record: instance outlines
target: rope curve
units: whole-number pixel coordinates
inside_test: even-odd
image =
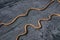
[[[5,26],[7,26],[15,22],[18,18],[23,17],[28,15],[31,10],[36,10],[43,11],[44,10],[55,1],[53,0],[51,0],[47,5],[46,7],[42,8],[30,8],[24,13],[17,16],[10,22],[6,23],[0,22],[1,26],[3,24]]]
[[[60,14],[51,14],[53,15],[49,15],[48,18],[43,18],[38,20],[38,25],[36,26],[32,24],[26,24],[24,27],[24,32],[23,33],[18,35],[16,38],[16,40],[19,40],[20,36],[26,35],[25,34],[29,31],[26,29],[30,26],[36,29],[40,29],[42,26],[41,21],[50,21],[48,20],[52,19],[53,16],[60,16]],[[3,24],[5,26],[7,26],[15,22],[18,18],[23,17],[28,15],[31,10],[36,10],[43,11],[44,10],[55,1],[53,0],[52,0],[43,8],[29,8],[26,12],[15,17],[11,22],[5,23],[1,22],[0,24],[2,25]],[[60,4],[60,0],[56,0],[59,2]]]
[[[20,34],[16,37],[16,40],[19,40],[20,36],[26,35],[25,34],[29,31],[27,29],[29,26],[35,28],[36,29],[40,29],[42,26],[41,21],[47,21],[51,20],[53,16],[60,16],[60,14],[51,14],[53,15],[49,15],[48,18],[43,18],[38,20],[38,26],[36,26],[32,24],[26,24],[24,27],[24,32]]]

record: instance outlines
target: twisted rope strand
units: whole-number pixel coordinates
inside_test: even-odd
[[[55,1],[53,0],[52,0],[45,6],[47,7],[41,8],[29,8],[26,12],[15,17],[12,21],[7,23],[1,22],[0,24],[4,24],[2,25],[7,26],[15,22],[18,18],[23,17],[28,15],[31,10],[36,10],[43,11],[44,10]]]
[[[19,40],[20,37],[24,35],[28,32],[28,29],[27,29],[29,26],[35,28],[36,29],[40,29],[42,26],[41,21],[47,21],[51,20],[53,16],[60,16],[60,14],[51,14],[53,15],[49,15],[48,18],[43,18],[38,20],[38,26],[36,26],[32,24],[26,24],[24,27],[24,32],[20,34],[16,37],[16,40]]]

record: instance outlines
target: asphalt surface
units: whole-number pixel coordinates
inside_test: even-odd
[[[54,13],[57,13],[55,14],[60,13],[60,2],[59,4],[56,0],[54,3],[49,6],[46,10],[42,11],[36,11],[34,10],[30,12],[28,16],[19,18],[20,19],[16,19],[18,20],[12,24],[8,26],[4,26],[0,25],[0,40],[16,40],[16,36],[21,33],[24,32],[24,28],[23,28],[25,24],[32,24],[37,25],[37,23],[38,19],[45,18],[45,17],[48,18],[48,16]],[[8,22],[12,20],[14,19],[12,18],[14,18],[18,15],[26,12],[26,10],[32,7],[37,8],[42,8],[46,6],[46,4],[47,4],[51,1],[49,0],[5,0],[7,1],[3,0],[4,1],[0,0],[0,21],[3,22],[7,23]],[[42,28],[38,30],[35,29],[31,27],[28,27],[28,34],[20,37],[20,40],[60,40],[60,17],[55,16],[49,21],[43,21],[42,24]]]

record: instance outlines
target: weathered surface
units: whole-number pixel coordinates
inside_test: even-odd
[[[9,26],[2,26],[2,25],[0,25],[0,40],[15,40],[17,35],[21,33],[24,32],[24,28],[23,28],[25,24],[32,23],[32,24],[37,25],[37,21],[38,21],[38,19],[41,19],[41,18],[47,17],[47,19],[49,15],[54,13],[60,13],[60,4],[56,1],[45,10],[44,11],[31,11],[28,16],[19,18],[16,22]],[[8,5],[5,4],[3,6],[6,5],[5,7],[2,7],[2,4],[0,8],[0,21],[2,21],[2,22],[8,22],[11,21],[15,17],[18,15],[22,13],[25,13],[27,9],[31,8],[31,7],[34,7],[34,8],[43,8],[48,3],[50,2],[50,0],[22,0],[22,1],[15,2],[15,0],[12,1],[12,0],[11,0],[11,2],[9,0],[6,0],[6,1],[3,0],[3,1],[0,1],[0,2],[3,2],[4,3],[4,2],[9,2],[7,3]],[[43,24],[42,28],[38,30],[35,30],[34,28],[29,27],[28,30],[29,31],[28,34],[24,36],[21,36],[20,40],[60,40],[60,17],[53,17],[51,21],[44,21],[42,23]],[[13,3],[14,1],[15,3]],[[12,2],[12,4],[11,3]],[[12,5],[10,6],[10,5]],[[10,4],[9,3],[10,3]]]

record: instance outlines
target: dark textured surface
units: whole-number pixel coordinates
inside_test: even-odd
[[[2,26],[2,25],[0,25],[0,40],[16,40],[16,36],[21,33],[24,32],[24,28],[23,28],[25,24],[31,23],[31,24],[37,25],[37,21],[38,21],[38,19],[40,19],[46,17],[48,18],[49,15],[54,13],[60,13],[60,4],[56,1],[52,4],[45,10],[44,11],[31,11],[28,16],[19,18],[15,23],[12,24],[12,25],[9,25],[9,26]],[[34,8],[43,8],[46,4],[50,2],[50,0],[21,0],[20,1],[18,0],[18,1],[14,0],[13,1],[11,0],[11,2],[9,0],[6,0],[6,1],[4,0],[2,1],[2,0],[0,2],[1,6],[0,6],[0,21],[2,21],[2,22],[8,22],[11,21],[15,17],[20,14],[26,12],[27,9],[32,7],[34,7]],[[56,16],[56,17],[54,17],[51,19],[51,21],[44,21],[42,22],[43,25],[42,28],[38,30],[35,30],[34,28],[31,27],[28,28],[28,30],[29,31],[28,34],[24,36],[21,36],[20,40],[60,40],[60,17],[58,17]],[[3,3],[8,2],[6,4]],[[16,2],[14,3],[14,2]],[[2,4],[1,3],[2,3]],[[5,5],[5,6],[4,5]],[[11,6],[10,5],[11,5]],[[4,7],[3,7],[4,6]]]

